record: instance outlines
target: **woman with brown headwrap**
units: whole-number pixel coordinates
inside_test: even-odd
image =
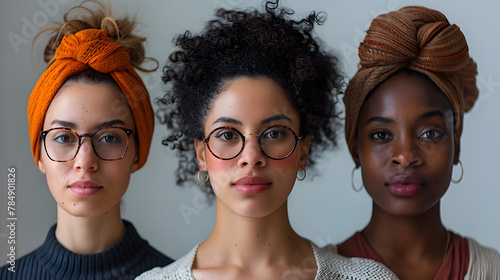
[[[144,38],[131,34],[136,21],[127,19],[114,20],[109,9],[102,5],[94,11],[83,4],[66,12],[63,25],[47,29],[54,33],[45,51],[45,58],[50,64],[38,81],[31,94],[28,105],[29,130],[33,154],[40,171],[46,175],[49,189],[57,204],[57,224],[51,228],[43,245],[31,253],[0,269],[0,279],[131,279],[148,269],[169,264],[172,260],[154,249],[140,237],[131,223],[121,219],[120,202],[128,186],[131,173],[141,168],[147,160],[153,132],[154,115],[146,87],[134,68],[144,70],[138,66],[144,61]]]
[[[476,64],[469,56],[467,43],[463,34],[457,26],[449,23],[446,17],[440,12],[422,7],[405,7],[400,10],[381,15],[373,20],[364,40],[359,46],[360,68],[349,84],[344,99],[346,110],[345,130],[347,142],[357,168],[361,167],[364,187],[373,199],[373,210],[372,217],[367,227],[338,246],[339,253],[351,257],[364,257],[374,259],[386,265],[402,279],[500,279],[500,255],[495,250],[483,247],[471,239],[462,237],[445,228],[440,218],[440,201],[451,181],[458,183],[463,176],[463,167],[459,157],[464,112],[470,110],[478,96],[475,78],[477,73]],[[452,179],[453,164],[462,168],[460,178]]]

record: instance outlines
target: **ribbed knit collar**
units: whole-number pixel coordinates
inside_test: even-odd
[[[139,261],[146,252],[148,244],[145,240],[141,239],[134,227],[129,221],[123,221],[126,228],[126,234],[120,241],[105,251],[95,254],[76,254],[63,247],[57,240],[55,236],[56,225],[52,226],[43,245],[37,251],[37,257],[41,263],[44,263],[44,267],[48,269],[50,274],[59,279],[128,279],[127,274]],[[130,279],[135,278],[130,275]]]

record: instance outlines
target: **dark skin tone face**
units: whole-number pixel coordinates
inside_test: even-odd
[[[373,212],[372,219],[363,233],[370,244],[384,260],[386,264],[402,279],[432,279],[442,263],[446,241],[446,232],[440,220],[440,200],[449,187],[454,163],[458,159],[460,147],[459,135],[454,132],[453,113],[449,101],[435,84],[424,78],[407,74],[396,74],[378,86],[365,101],[359,115],[356,144],[357,148],[355,156],[361,166],[364,185],[373,200]]]

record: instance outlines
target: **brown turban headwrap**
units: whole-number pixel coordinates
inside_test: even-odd
[[[452,105],[456,125],[455,130],[461,136],[464,112],[470,110],[477,99],[478,93],[476,83],[477,65],[469,56],[467,43],[463,34],[457,26],[449,23],[446,17],[438,11],[419,6],[408,6],[399,10],[380,15],[372,21],[363,42],[359,45],[360,68],[348,85],[344,98],[346,109],[345,135],[352,156],[353,154],[359,113],[365,99],[373,89],[399,70],[406,68],[425,74],[441,89]],[[360,166],[358,161],[355,166]]]
[[[138,150],[138,168],[142,167],[147,159],[154,129],[154,114],[147,90],[142,80],[130,63],[130,56],[124,47],[116,43],[108,34],[106,30],[98,29],[88,29],[64,37],[56,50],[54,63],[50,64],[38,81],[31,94],[28,104],[28,111],[29,131],[32,151],[36,162],[38,162],[40,153],[40,135],[47,110],[54,96],[69,77],[90,68],[102,73],[110,73],[120,88],[127,101],[132,112],[136,128],[135,133],[139,141]]]

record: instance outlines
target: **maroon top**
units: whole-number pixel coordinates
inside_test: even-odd
[[[467,272],[469,263],[469,251],[468,240],[450,232],[451,241],[450,244],[445,261],[444,261],[434,279],[436,280],[441,279],[463,279]],[[372,259],[381,263],[385,264],[382,258],[377,254],[360,232],[357,233],[339,245],[338,246],[338,253],[347,257],[359,257]]]

